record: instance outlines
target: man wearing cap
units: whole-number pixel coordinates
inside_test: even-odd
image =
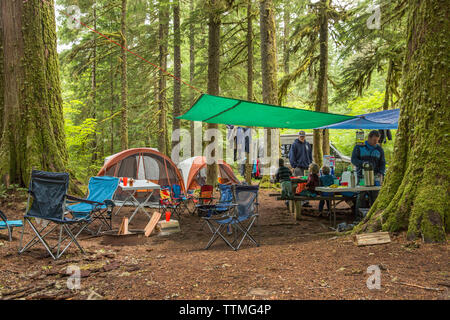
[[[304,131],[299,131],[299,137],[293,143],[289,151],[289,160],[291,165],[294,170],[294,176],[304,176],[304,171],[308,169],[309,166],[312,162],[312,149],[310,144],[306,141],[305,137],[306,135]],[[305,201],[302,206],[307,207],[311,207],[308,201]]]
[[[304,171],[308,169],[309,166],[312,162],[312,148],[310,144],[306,141],[305,136],[305,132],[300,130],[298,139],[296,139],[291,146],[289,153],[289,157],[290,163],[294,171],[294,176],[304,176]]]

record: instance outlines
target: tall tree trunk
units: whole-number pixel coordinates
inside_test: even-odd
[[[276,36],[276,32],[274,14],[274,8],[272,0],[262,0],[260,3],[260,22],[261,44],[262,79],[262,92],[263,102],[267,104],[272,104],[276,105],[278,103],[277,72],[277,57]],[[267,157],[271,159],[275,154],[272,149],[271,141],[272,139],[271,134],[272,136],[271,130],[269,129],[266,136],[265,143],[265,147],[267,147]],[[264,166],[267,170],[270,166],[270,163]],[[270,176],[266,175],[264,181],[268,180]]]
[[[114,154],[114,106],[116,101],[115,100],[115,96],[114,92],[115,92],[114,86],[115,78],[115,74],[113,60],[112,54],[113,50],[113,48],[111,45],[111,50],[109,58],[110,60],[110,71],[109,69],[110,75],[110,100],[111,98],[110,105],[110,118],[111,116],[110,122],[111,120],[110,127],[110,155]]]
[[[421,1],[409,0],[409,8],[406,54],[403,68],[401,111],[394,149],[395,156],[390,164],[384,184],[377,199],[366,217],[354,232],[383,230],[390,231],[407,230],[408,239],[422,238],[426,242],[442,242],[446,240],[446,232],[450,232],[450,177],[447,169],[450,156],[449,142],[450,122],[449,94],[450,53],[444,43],[448,43],[448,36],[450,32],[449,7],[447,2],[440,0]]]
[[[247,0],[247,34],[246,36],[248,53],[247,64],[247,100],[253,101],[253,81],[254,77],[253,72],[253,64],[254,60],[253,49],[253,42],[252,9],[252,0]],[[252,164],[250,161],[250,153],[246,152],[245,155],[246,159],[245,164],[244,177],[246,182],[250,185],[252,181],[251,179],[252,169]],[[244,145],[245,147],[245,140]]]
[[[290,71],[290,61],[289,63],[290,58],[289,47],[288,43],[290,32],[290,7],[291,3],[287,1],[284,2],[283,19],[283,53],[284,69],[284,73],[289,75]]]
[[[393,65],[394,63],[392,59],[390,59],[389,62],[388,70],[386,78],[385,90],[385,94],[383,106],[383,110],[388,110],[389,108],[389,103],[391,94],[391,90],[390,89],[392,76],[393,70]]]
[[[27,0],[29,1],[1,1],[0,9],[2,29],[3,69],[9,71],[3,73],[3,105],[8,107],[3,108],[2,121],[2,129],[0,143],[0,174],[2,178],[23,186],[28,185],[32,168],[50,171],[65,171],[68,157],[65,140],[63,111],[59,75],[58,57],[56,43],[56,29],[53,1]]]
[[[122,62],[121,60],[122,69],[121,71],[122,75],[121,102],[122,106],[121,119],[121,149],[124,150],[128,149],[128,118],[127,114],[128,110],[127,101],[128,97],[127,76],[127,52],[126,27],[127,5],[127,0],[122,0],[121,13],[121,46],[122,44],[121,56]]]
[[[193,85],[194,80],[195,76],[195,30],[193,22],[189,29],[189,49],[190,57],[189,61],[190,75],[190,85]],[[195,145],[194,141],[195,133],[195,122],[190,120],[191,149],[191,156],[195,156]],[[193,13],[195,8],[194,5],[194,0],[190,0],[190,16],[191,22],[193,19]],[[190,106],[194,103],[195,98],[195,94],[193,90],[190,90]]]
[[[181,114],[181,84],[178,79],[181,79],[181,58],[180,47],[181,43],[180,24],[180,0],[174,0],[173,8],[174,38],[174,74],[177,79],[174,79],[174,93],[173,116],[173,131],[180,129],[180,120],[175,118]],[[172,142],[172,149],[177,143],[179,142]]]
[[[3,41],[2,14],[2,5],[0,2],[0,138],[3,131],[3,127],[4,123],[3,124],[4,106],[4,73],[3,69],[4,65],[3,52]],[[0,147],[1,145],[1,140],[0,142]]]
[[[328,15],[327,10],[331,0],[321,0],[319,10],[320,22],[319,37],[320,45],[319,68],[319,73],[317,89],[317,95],[315,107],[315,111],[326,112],[328,111],[328,104],[327,106],[328,98],[327,86],[328,70]],[[320,166],[322,166],[323,154],[329,154],[329,145],[328,132],[317,129],[318,130],[314,130],[314,142],[313,153],[314,161]]]
[[[167,112],[166,107],[167,103],[166,98],[166,78],[162,70],[159,70],[158,104],[159,114],[159,123],[158,146],[160,152],[166,155],[168,151],[167,144],[168,139],[167,128]],[[169,25],[169,12],[166,1],[160,0],[159,3],[159,65],[163,70],[167,70],[167,60],[168,48],[167,41]]]
[[[219,11],[218,13],[219,0],[210,0],[210,8],[208,26],[208,78],[207,93],[213,95],[219,95],[220,54],[220,37],[221,19]],[[207,184],[216,185],[218,174],[218,167],[216,162],[207,165]],[[207,129],[214,129],[218,130],[218,124],[213,124],[207,123]],[[207,162],[211,162],[208,157],[214,157],[217,150],[214,150],[211,155],[208,152],[207,156]],[[210,143],[215,143],[218,141],[210,141]]]
[[[93,43],[93,51],[92,74],[92,93],[91,91],[92,97],[92,118],[95,119],[97,118],[96,106],[97,100],[97,40],[97,34],[93,33],[94,40]],[[92,149],[92,153],[91,162],[94,163],[96,162],[98,157],[97,142],[97,135],[94,130],[93,136]],[[98,29],[97,28],[97,20],[96,1],[94,1],[93,6],[93,14],[94,30]]]

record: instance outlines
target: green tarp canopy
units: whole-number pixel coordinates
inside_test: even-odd
[[[350,116],[319,112],[285,107],[217,96],[206,94],[202,94],[188,111],[183,115],[176,118],[180,119],[210,123],[272,128],[311,129],[336,123],[356,118]]]

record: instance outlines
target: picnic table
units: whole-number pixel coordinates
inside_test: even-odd
[[[117,215],[127,201],[131,201],[132,205],[136,207],[136,208],[130,217],[129,223],[140,209],[145,214],[151,219],[151,216],[144,207],[145,205],[153,194],[154,190],[159,190],[161,186],[150,181],[144,180],[134,180],[133,186],[130,186],[129,183],[125,187],[121,181],[118,186],[128,195],[126,199],[122,202],[115,214]],[[150,191],[147,197],[141,202],[138,201],[135,196],[138,190],[143,190]]]
[[[356,193],[368,191],[379,191],[381,188],[381,186],[357,186],[353,188],[349,187],[341,187],[336,188],[324,187],[317,187],[314,189],[318,192],[323,192],[332,193],[332,196],[317,195],[316,197],[311,197],[296,195],[292,199],[288,200],[289,202],[289,212],[295,216],[296,220],[300,220],[301,216],[302,206],[302,201],[323,200],[327,200],[331,201],[332,207],[328,209],[330,220],[331,229],[335,229],[336,225],[336,207],[340,202],[345,201],[353,201],[355,197],[344,195],[339,194],[342,193]],[[303,183],[307,181],[300,178],[291,178],[291,181],[295,181],[297,183]],[[285,199],[281,199],[281,193],[272,193],[268,196],[276,196],[278,200],[287,200]],[[332,216],[333,218],[333,224],[331,221]],[[293,186],[294,193],[295,195],[295,189]]]

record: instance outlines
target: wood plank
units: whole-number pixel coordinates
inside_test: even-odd
[[[124,235],[129,234],[128,227],[128,223],[129,223],[128,219],[130,219],[127,217],[123,217],[121,224],[119,228],[118,233],[120,235]]]
[[[144,233],[146,237],[149,237],[151,233],[157,224],[161,216],[161,213],[156,211],[154,211],[152,217],[150,221],[144,229],[145,233]]]
[[[390,243],[391,242],[389,234],[389,232],[377,232],[375,233],[364,234],[356,235],[354,237],[354,241],[357,246],[373,245]]]

